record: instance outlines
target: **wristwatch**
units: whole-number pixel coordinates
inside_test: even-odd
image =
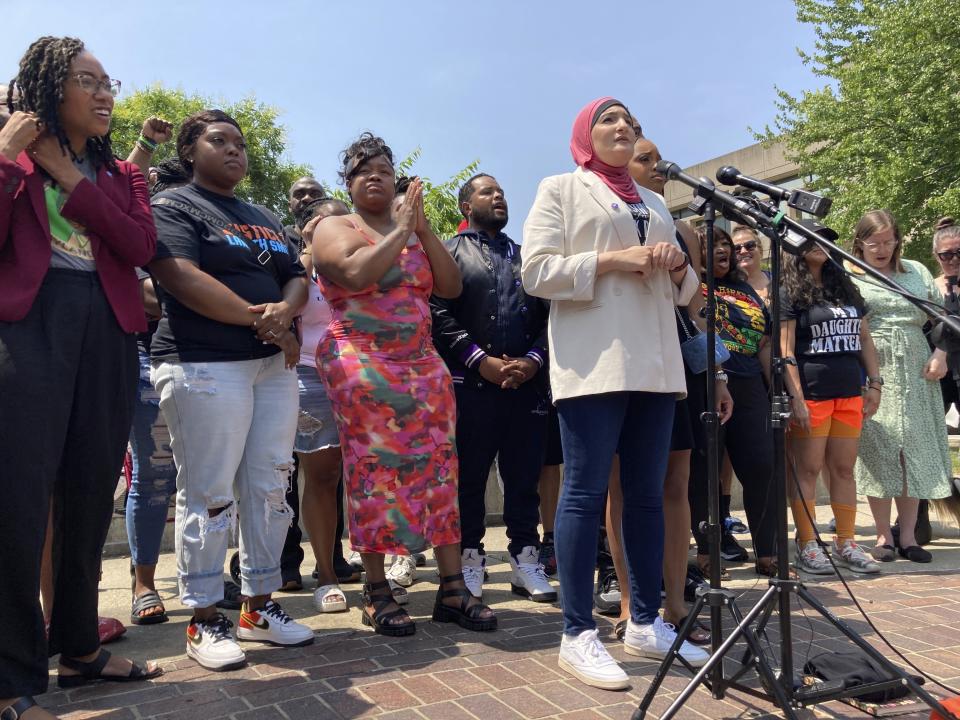
[[[728,381],[728,376],[726,372],[722,370],[718,370],[715,374],[715,380],[720,382],[727,383]]]
[[[867,386],[873,385],[877,385],[881,387],[884,385],[884,380],[882,376],[873,377],[867,376]]]

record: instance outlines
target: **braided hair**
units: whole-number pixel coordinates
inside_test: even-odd
[[[169,189],[173,189],[189,183],[191,179],[191,175],[183,166],[179,158],[169,158],[162,161],[155,167],[156,175],[156,181],[150,192],[152,196]]]
[[[68,81],[71,62],[86,49],[83,42],[77,38],[45,36],[33,42],[20,60],[18,74],[11,81],[6,94],[6,104],[11,113],[16,109],[36,114],[46,131],[57,138],[61,147],[69,152],[71,157],[76,161],[78,157],[71,147],[59,115],[59,109],[64,97],[64,85]],[[86,139],[87,154],[96,169],[103,167],[116,171],[117,167],[111,145],[109,130],[104,136]]]

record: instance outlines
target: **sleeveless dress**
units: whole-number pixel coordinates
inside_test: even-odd
[[[429,260],[414,235],[393,266],[378,283],[358,292],[349,291],[320,276],[318,282],[332,312],[332,323],[317,349],[317,362],[333,408],[340,435],[347,499],[347,513],[352,548],[361,552],[408,554],[461,541],[458,504],[455,399],[451,376],[432,343],[429,301],[433,283]],[[373,245],[373,240],[353,225]]]

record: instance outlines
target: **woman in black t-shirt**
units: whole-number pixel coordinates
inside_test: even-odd
[[[814,536],[816,480],[825,464],[829,471],[831,504],[837,524],[833,548],[835,561],[858,573],[879,573],[879,565],[853,541],[857,501],[854,471],[863,419],[872,416],[878,408],[882,389],[876,350],[869,331],[865,305],[859,290],[818,244],[800,255],[787,256],[784,266],[784,278],[781,290],[782,356],[796,361],[785,365],[785,385],[792,398],[793,419],[789,431],[791,461],[787,487],[794,496],[798,485],[802,496],[791,499],[797,538],[796,566],[811,574],[833,574],[833,568]],[[809,220],[803,222],[827,240],[834,241],[838,236],[833,231]],[[865,375],[869,386],[863,392]]]
[[[729,454],[733,469],[743,488],[743,501],[753,542],[758,574],[772,576],[776,575],[775,546],[776,513],[772,489],[773,453],[769,402],[765,381],[769,374],[769,317],[765,304],[739,269],[731,237],[721,228],[715,228],[713,265],[716,295],[715,327],[718,340],[723,342],[731,356],[723,364],[728,380],[728,390],[735,406],[729,421],[720,430],[720,448]],[[690,491],[692,528],[698,545],[698,561],[704,569],[708,560],[707,538],[699,529],[700,523],[707,520],[707,465],[705,452],[697,451],[692,457]],[[706,238],[700,230],[701,254],[705,266]]]
[[[151,343],[152,377],[170,433],[177,474],[176,545],[181,602],[195,611],[187,630],[187,654],[207,669],[222,670],[243,665],[246,656],[230,635],[231,622],[215,608],[223,596],[222,572],[230,531],[239,517],[242,590],[245,600],[237,632],[238,638],[286,646],[306,645],[315,639],[312,630],[293,621],[270,596],[281,584],[280,555],[293,514],[285,500],[298,413],[296,366],[300,348],[291,323],[306,301],[306,276],[277,219],[265,210],[238,199],[233,192],[247,172],[245,139],[236,121],[221,111],[208,110],[186,119],[177,139],[177,153],[194,182],[154,197],[153,209],[158,231],[157,255],[149,269],[164,291],[163,315]]]

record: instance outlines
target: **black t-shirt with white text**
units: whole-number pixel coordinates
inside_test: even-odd
[[[156,259],[179,257],[194,261],[200,269],[222,283],[251,305],[281,301],[283,286],[292,278],[306,276],[295,250],[286,242],[280,222],[265,210],[235,198],[218,195],[192,184],[157,194],[152,208],[158,236]],[[260,342],[251,327],[223,323],[196,313],[167,291],[164,295],[163,314],[151,344],[151,357],[193,362],[235,361],[268,357],[280,351],[278,346]],[[178,207],[156,202],[162,198],[193,206],[204,214],[225,222],[215,224]],[[263,265],[256,257],[263,251],[269,252],[273,262]]]
[[[785,293],[781,293],[781,313],[783,320],[796,320],[794,351],[805,399],[832,399],[860,396],[863,383],[860,331],[864,310],[851,305],[838,306],[826,302],[803,308],[793,306]]]

